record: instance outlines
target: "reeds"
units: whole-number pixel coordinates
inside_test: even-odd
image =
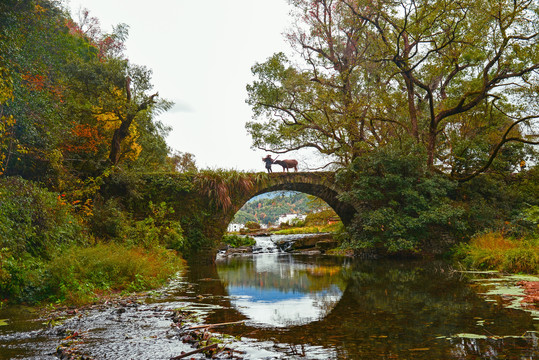
[[[458,255],[466,265],[473,268],[497,270],[512,273],[518,273],[539,274],[539,238],[535,237],[521,239],[517,239],[506,237],[500,232],[491,232],[476,236],[467,244],[461,245],[458,250]]]

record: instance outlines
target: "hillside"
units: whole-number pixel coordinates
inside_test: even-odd
[[[326,208],[328,205],[320,199],[304,193],[294,192],[275,192],[268,195],[259,196],[252,199],[243,206],[236,214],[232,222],[237,223],[245,223],[248,221],[253,221],[262,224],[275,223],[279,216],[288,213],[294,213],[305,214],[321,208]]]

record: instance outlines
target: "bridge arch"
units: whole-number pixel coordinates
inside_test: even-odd
[[[222,233],[226,232],[226,227],[232,220],[239,209],[247,202],[254,197],[266,193],[277,191],[293,191],[305,193],[319,198],[326,202],[337,214],[340,218],[345,226],[349,225],[354,215],[355,211],[352,206],[339,200],[338,196],[342,191],[335,186],[334,173],[328,172],[296,172],[292,173],[275,173],[269,174],[268,180],[257,184],[251,191],[246,192],[235,200],[231,209],[227,212],[225,220],[225,226]]]

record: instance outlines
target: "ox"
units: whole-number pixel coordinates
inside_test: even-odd
[[[297,169],[298,161],[291,159],[288,160],[274,160],[273,163],[276,164],[277,164],[283,167],[283,172],[284,172],[286,168],[286,171],[289,171],[290,168],[294,168],[294,169],[297,173]]]

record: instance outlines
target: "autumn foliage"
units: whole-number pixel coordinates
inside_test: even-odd
[[[46,300],[79,302],[95,300],[95,296],[107,289],[122,290],[140,290],[160,284],[177,270],[176,252],[183,244],[183,232],[178,222],[163,218],[169,208],[164,204],[155,205],[161,211],[136,220],[114,201],[107,203],[102,194],[102,185],[112,176],[134,178],[138,172],[174,169],[168,158],[169,150],[164,139],[167,129],[155,119],[155,111],[167,109],[172,104],[151,93],[151,71],[143,66],[132,64],[123,53],[129,27],[121,23],[109,33],[102,31],[98,19],[83,9],[74,20],[56,0],[5,0],[0,2],[0,298],[30,302]],[[81,257],[103,260],[108,265],[81,264]],[[103,275],[96,277],[84,272],[85,267]],[[116,232],[104,226],[118,220]],[[110,272],[115,267],[119,272]]]

